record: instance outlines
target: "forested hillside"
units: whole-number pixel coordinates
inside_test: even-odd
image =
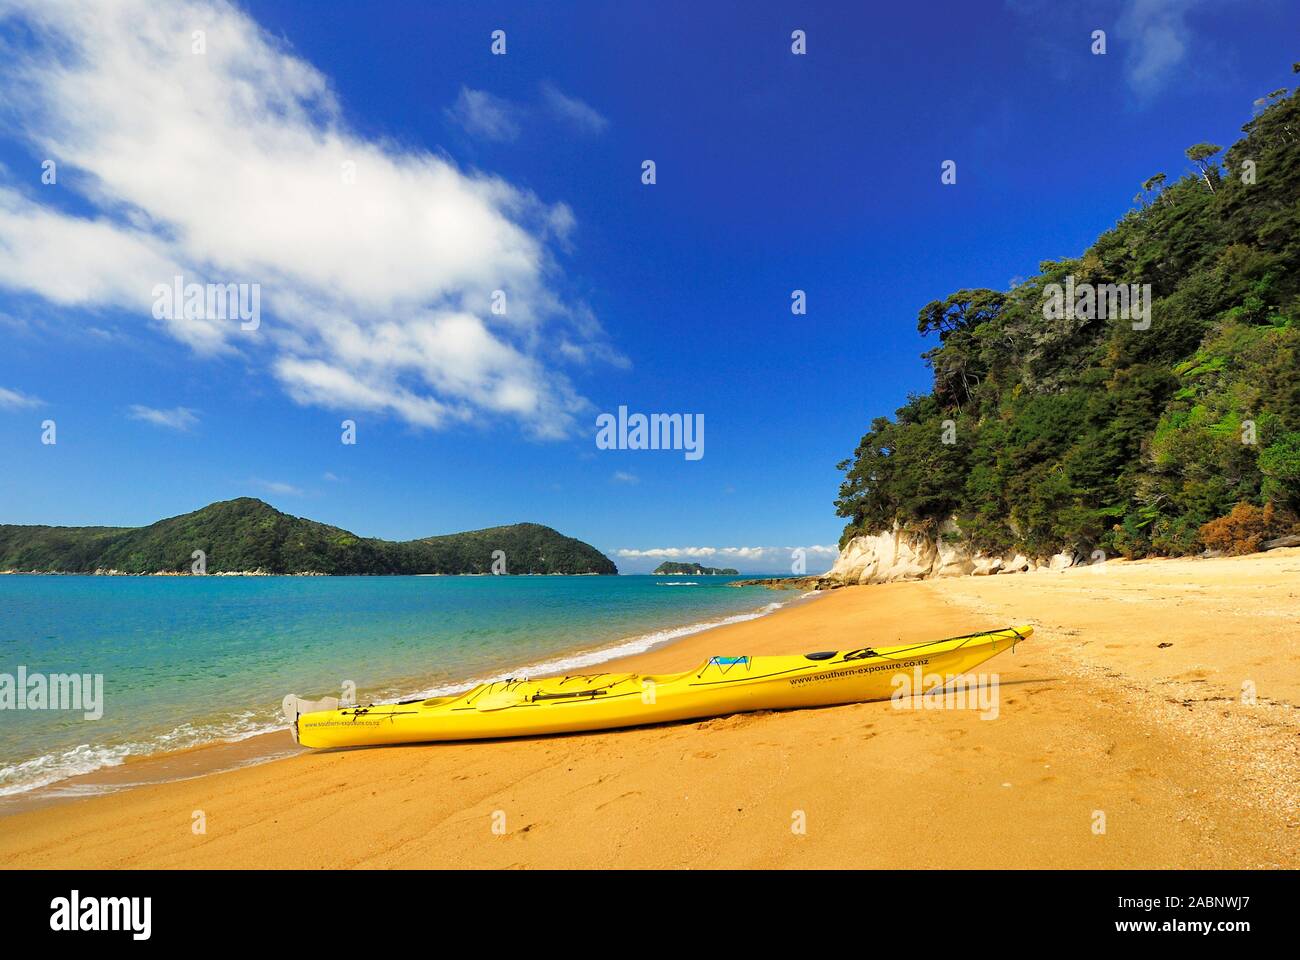
[[[1225,150],[1212,143],[1189,147],[1187,173],[1175,179],[1154,171],[1127,214],[1077,259],[1044,261],[1037,275],[1009,290],[960,290],[921,309],[917,330],[938,340],[925,356],[935,376],[931,393],[911,397],[892,419],[876,418],[849,462],[835,507],[848,521],[843,538],[890,529],[896,520],[907,530],[935,532],[950,517],[960,528],[944,535],[988,552],[1016,549],[1041,555],[1072,548],[1127,555],[1186,554],[1210,547],[1240,552],[1293,529],[1300,506],[1300,96],[1284,86],[1258,101],[1243,138]],[[1055,284],[1076,291],[1103,284],[1150,286],[1149,318],[1099,316],[1102,297],[1090,304],[1083,295],[1063,317]]]
[[[615,574],[615,564],[593,547],[542,525],[525,523],[402,542],[360,537],[343,529],[288,515],[253,497],[213,503],[197,511],[138,528],[0,525],[0,570],[77,573],[110,570],[126,573],[191,572],[194,551],[202,549],[207,573],[258,571],[274,574],[306,573],[339,574],[466,574],[502,572],[501,564],[492,570],[496,550],[507,574]]]

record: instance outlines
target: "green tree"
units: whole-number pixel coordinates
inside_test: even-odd
[[[1221,146],[1206,142],[1201,142],[1186,149],[1187,158],[1195,163],[1201,172],[1202,177],[1212,193],[1216,191],[1214,183],[1218,178],[1217,173],[1217,165],[1211,164],[1210,159],[1223,150]],[[1211,177],[1212,171],[1216,176]]]

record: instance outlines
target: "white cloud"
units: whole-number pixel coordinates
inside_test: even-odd
[[[567,96],[551,83],[544,83],[542,87],[543,99],[551,112],[572,127],[584,133],[597,134],[603,132],[608,125],[608,120],[594,108],[582,100]]]
[[[199,420],[194,411],[189,408],[181,406],[169,409],[160,409],[137,404],[129,406],[128,416],[133,419],[183,432],[191,429],[198,424]]]
[[[300,488],[288,483],[274,481],[270,481],[254,478],[252,481],[253,484],[269,492],[282,495],[301,496],[305,492]]]
[[[802,550],[809,556],[838,556],[838,547],[827,545],[812,545],[801,547],[754,546],[709,547],[705,546],[656,548],[639,550],[633,549],[621,549],[616,552],[617,556],[630,559],[640,558],[673,560],[686,558],[697,559],[722,559],[767,560],[776,556],[788,561],[794,550]]]
[[[446,110],[447,116],[472,135],[488,140],[501,142],[515,140],[519,134],[519,126],[515,118],[515,108],[507,101],[487,92],[462,86],[456,102]]]
[[[36,407],[42,405],[43,401],[16,390],[0,387],[0,408],[9,409],[23,409]]]
[[[1116,23],[1116,35],[1126,43],[1125,75],[1130,86],[1140,97],[1149,97],[1159,92],[1172,80],[1174,70],[1184,59],[1192,37],[1192,31],[1187,21],[1187,14],[1203,0],[1128,0]]]
[[[612,479],[617,482],[631,484],[635,484],[640,482],[640,478],[634,474],[623,471],[615,471],[612,476]]]
[[[347,126],[326,78],[232,6],[213,0],[157,4],[144,0],[84,4],[68,0],[0,0],[0,24],[20,18],[43,43],[0,56],[0,95],[19,115],[17,129],[36,154],[59,162],[59,187],[0,188],[0,285],[79,310],[119,309],[134,313],[203,355],[234,351],[265,367],[297,402],[338,410],[386,413],[423,428],[495,417],[513,419],[535,436],[564,436],[591,405],[572,388],[562,365],[616,357],[582,304],[566,305],[550,243],[572,230],[572,212],[489,175],[463,172],[441,154],[362,138]],[[259,283],[263,317],[257,331],[242,331],[236,321],[193,319],[150,321],[152,289],[178,275],[188,282]],[[76,216],[49,202],[53,190],[79,189],[95,212]],[[498,316],[489,309],[494,290],[507,291],[508,312]],[[206,54],[191,53],[191,32],[206,30]]]

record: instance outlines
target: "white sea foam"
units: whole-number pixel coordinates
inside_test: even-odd
[[[14,795],[102,769],[121,765],[129,757],[172,751],[219,742],[234,743],[283,729],[285,723],[272,719],[277,715],[273,712],[260,717],[249,710],[230,718],[207,724],[184,723],[169,732],[145,740],[109,745],[82,744],[74,748],[42,755],[32,759],[0,768],[0,797]]]
[[[680,580],[675,582],[656,582],[656,586],[672,587],[679,586],[695,586],[699,585],[699,582],[693,581],[681,582]]]
[[[46,754],[23,762],[0,768],[0,797],[23,792],[53,783],[66,778],[90,772],[104,767],[120,765],[131,752],[130,745],[119,745],[102,747],[83,744],[74,748],[57,753]]]

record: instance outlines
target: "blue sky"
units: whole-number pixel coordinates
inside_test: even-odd
[[[929,386],[914,325],[918,307],[965,285],[1003,288],[1045,259],[1076,254],[1125,211],[1140,182],[1155,171],[1182,174],[1191,142],[1232,143],[1256,98],[1290,81],[1300,17],[1293,4],[1141,0],[883,5],[744,3],[396,3],[374,10],[352,3],[102,4],[0,0],[0,522],[137,525],[241,494],[366,535],[405,538],[523,520],[543,522],[597,545],[631,573],[671,556],[758,572],[788,569],[790,548],[835,544],[836,463],[849,456],[868,423]],[[639,412],[704,414],[706,454],[596,449],[594,417],[622,405]],[[237,321],[154,317],[154,286],[178,273],[197,283],[258,283],[260,328],[242,332]],[[807,291],[807,315],[791,315],[793,289]],[[341,444],[341,420],[356,420],[357,444]],[[791,54],[793,29],[807,31],[807,55]],[[957,161],[957,184],[940,184],[940,164]],[[506,316],[491,313],[493,290],[506,291]],[[41,444],[43,420],[56,422],[57,444]],[[1089,52],[1096,29],[1106,30],[1107,54]],[[657,183],[640,182],[645,159],[656,161]],[[496,29],[506,31],[506,55],[490,52]],[[827,567],[831,553],[812,551],[809,571]],[[46,159],[56,161],[56,183],[40,181]]]

